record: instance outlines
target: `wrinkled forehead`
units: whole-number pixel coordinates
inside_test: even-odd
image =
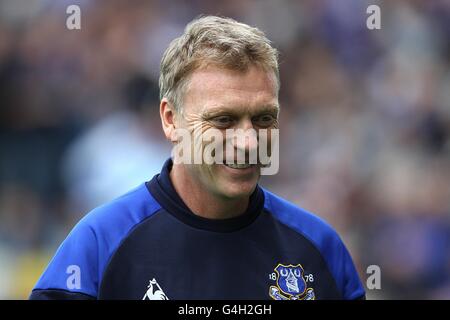
[[[201,111],[205,109],[216,109],[221,108],[226,109],[241,110],[248,109],[247,111],[264,108],[278,108],[278,87],[276,77],[273,72],[267,71],[261,67],[253,66],[244,71],[228,69],[215,66],[209,66],[209,67],[196,70],[191,75],[184,96],[184,108],[193,111]]]

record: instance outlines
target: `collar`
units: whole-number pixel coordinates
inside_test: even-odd
[[[172,159],[170,157],[164,164],[160,174],[155,175],[152,180],[146,183],[147,188],[152,195],[167,212],[184,223],[196,228],[217,232],[232,232],[243,228],[251,224],[259,215],[263,208],[264,202],[264,194],[261,188],[257,185],[249,200],[249,205],[244,213],[236,217],[224,219],[209,219],[201,217],[195,214],[189,209],[175,190],[169,176],[170,171],[173,165]]]

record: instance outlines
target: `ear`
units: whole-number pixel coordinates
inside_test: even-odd
[[[177,140],[175,133],[175,117],[176,111],[173,106],[167,99],[168,98],[164,98],[161,100],[160,107],[160,116],[162,124],[163,130],[167,139],[172,142],[176,142]]]

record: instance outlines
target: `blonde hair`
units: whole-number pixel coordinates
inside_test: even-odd
[[[183,34],[172,41],[161,59],[159,84],[160,90],[160,99],[167,98],[178,112],[182,104],[182,98],[188,82],[189,75],[195,70],[211,64],[245,72],[252,65],[256,65],[274,73],[278,89],[279,87],[278,51],[271,46],[271,42],[267,39],[264,33],[258,29],[228,18],[213,16],[202,16],[190,22],[186,27]]]

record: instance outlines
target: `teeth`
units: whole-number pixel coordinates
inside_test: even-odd
[[[243,169],[248,168],[252,166],[251,164],[224,164],[227,166],[231,168],[238,169]]]

